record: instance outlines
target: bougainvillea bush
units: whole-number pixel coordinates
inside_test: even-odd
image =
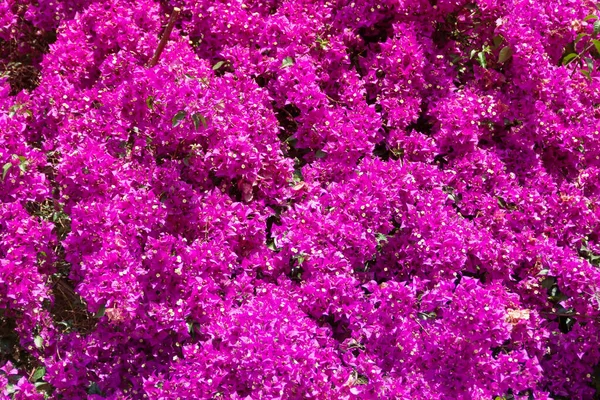
[[[594,399],[600,391],[600,10],[590,0],[164,0],[1,0],[0,17],[0,398],[12,399]]]

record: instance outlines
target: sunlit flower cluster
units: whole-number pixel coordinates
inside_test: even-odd
[[[550,0],[221,0],[5,0],[0,3],[0,339],[0,398],[14,399],[593,399],[600,387],[600,181],[600,13],[592,1]],[[175,7],[181,11],[156,66],[149,66]],[[25,82],[23,64],[33,80]]]

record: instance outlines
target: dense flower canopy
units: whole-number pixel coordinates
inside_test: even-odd
[[[600,10],[590,0],[1,0],[0,9],[0,398],[22,399],[593,399],[600,390],[600,57]],[[156,65],[149,65],[170,20],[175,24]]]

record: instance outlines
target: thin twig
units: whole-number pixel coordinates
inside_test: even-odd
[[[572,317],[588,319],[600,319],[600,316],[595,316],[582,314],[565,312],[547,312],[541,311],[540,314],[556,316],[561,317]]]
[[[179,15],[182,9],[179,8],[175,7],[170,17],[170,19],[164,32],[162,36],[158,46],[149,64],[147,65],[151,68],[157,65],[159,59],[162,53],[171,34],[172,30]]]
[[[588,52],[594,45],[593,43],[589,45],[582,51],[583,52],[577,54],[574,58],[568,61],[565,65],[565,66],[569,65],[575,61],[576,60],[580,59],[582,55]],[[576,70],[576,67],[572,72],[570,76],[570,78],[572,78]],[[590,73],[592,72],[591,70]]]
[[[429,332],[425,328],[418,320],[418,318],[415,318],[415,321],[427,335],[428,336],[430,336]]]

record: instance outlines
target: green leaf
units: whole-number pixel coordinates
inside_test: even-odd
[[[101,395],[103,394],[97,383],[93,382],[91,382],[89,387],[88,388],[87,393],[90,394],[96,394]]]
[[[172,120],[172,127],[176,127],[184,120],[187,115],[187,112],[183,110],[179,110],[175,115]]]
[[[458,63],[461,59],[462,58],[461,55],[452,53],[450,55],[451,59],[451,63],[454,64]]]
[[[21,105],[20,104],[16,104],[12,106],[11,106],[9,110],[9,118],[13,118],[16,113],[21,107]]]
[[[329,41],[326,40],[319,37],[317,37],[316,40],[316,42],[322,50],[327,50],[327,46],[329,45]]]
[[[577,57],[577,54],[575,53],[570,53],[563,57],[562,64],[563,65],[568,65],[573,59]]]
[[[600,40],[594,39],[592,41],[595,48],[598,53],[600,53]]]
[[[293,58],[288,56],[283,59],[281,67],[283,68],[288,67],[294,64],[294,62]]]
[[[34,343],[37,349],[38,348],[42,348],[43,346],[43,338],[41,336],[37,335],[34,338]]]
[[[542,275],[546,275],[550,272],[549,271],[548,269],[543,269],[536,275],[540,276]]]
[[[29,162],[26,157],[22,156],[18,156],[19,162],[20,160],[19,166],[21,173],[25,173],[29,164]]]
[[[561,292],[559,290],[557,287],[555,287],[551,289],[551,294],[548,298],[551,302],[558,303],[559,303],[570,298]]]
[[[597,16],[593,14],[590,14],[586,16],[583,20],[583,21],[587,21],[593,19],[598,19],[598,16]]]
[[[215,71],[222,67],[224,65],[225,61],[220,61],[218,62],[214,65],[213,65],[212,69]]]
[[[359,374],[356,380],[355,385],[365,385],[369,383],[369,378],[365,375]]]
[[[503,41],[504,40],[502,36],[498,35],[494,37],[493,40],[494,47],[496,47],[497,48]]]
[[[423,320],[436,319],[437,315],[435,312],[420,312],[417,314],[419,318]]]
[[[63,326],[64,326],[65,329],[71,329],[71,325],[70,321],[60,321],[56,323]]]
[[[588,33],[582,32],[577,35],[574,42],[573,41],[573,45],[577,44],[583,37],[590,36],[590,34]]]
[[[199,119],[198,114],[194,113],[196,114],[192,114],[192,119],[195,129],[198,130],[200,124],[200,120]]]
[[[14,394],[17,390],[14,384],[8,384],[5,389],[6,394],[9,395]]]
[[[508,206],[505,200],[501,197],[497,197],[497,203],[500,208],[504,209],[508,209]]]
[[[154,103],[154,97],[152,96],[148,96],[146,100],[146,104],[149,109],[153,109]]]
[[[317,150],[315,154],[315,158],[317,159],[321,159],[325,157],[328,154],[326,153],[325,152],[321,150]]]
[[[600,33],[600,20],[596,20],[593,25],[593,34],[594,36]]]
[[[388,240],[388,236],[382,233],[377,233],[376,236],[376,240],[379,242],[387,242]]]
[[[36,382],[42,378],[45,375],[46,371],[45,367],[40,367],[36,369],[32,376],[31,380],[32,382]]]
[[[586,65],[588,69],[589,72],[593,71],[594,69],[593,63],[593,59],[589,57],[586,57],[585,59]]]
[[[297,169],[295,169],[292,176],[293,180],[294,183],[296,184],[303,181],[303,178],[301,170]]]
[[[105,315],[106,305],[101,305],[98,310],[94,315],[95,318],[101,318]]]
[[[600,255],[595,254],[587,247],[585,242],[583,242],[581,247],[579,251],[579,255],[590,262],[590,264],[594,265],[595,266],[599,266],[600,264]]]
[[[556,281],[556,278],[554,277],[545,277],[541,282],[541,286],[546,289],[551,289],[554,285]]]
[[[488,67],[487,66],[487,63],[485,55],[483,51],[482,51],[478,53],[478,60],[480,65],[484,68]]]
[[[301,266],[304,262],[306,260],[307,256],[305,253],[300,253],[293,257],[293,258],[297,260],[298,264],[298,266]]]
[[[206,118],[202,115],[198,113],[194,113],[193,115],[192,113],[192,118],[194,125],[195,129],[197,130],[201,123],[206,129],[207,125]]]
[[[579,71],[583,74],[581,75],[583,75],[589,80],[591,80],[591,76],[589,71],[587,70],[586,70],[583,69]]]
[[[504,63],[512,57],[512,51],[510,47],[506,46],[500,50],[499,55],[498,62],[500,63]]]
[[[9,162],[5,164],[4,163],[2,175],[3,182],[8,172],[8,170],[12,167],[12,163]]]
[[[46,391],[50,390],[51,386],[48,382],[42,381],[38,381],[40,382],[35,382],[34,385],[38,390]]]

